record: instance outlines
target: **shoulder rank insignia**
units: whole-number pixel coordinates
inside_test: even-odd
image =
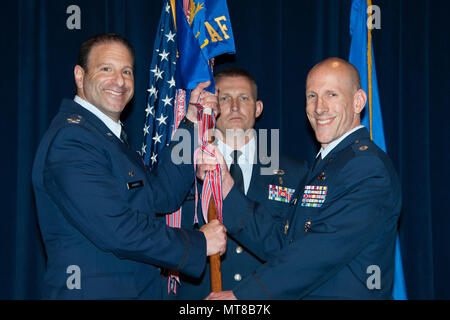
[[[301,206],[308,207],[313,207],[320,208],[323,204],[325,201],[328,189],[328,187],[326,186],[307,186],[309,185],[305,186],[304,193],[302,198],[302,202]]]
[[[292,197],[295,192],[295,189],[273,185],[269,185],[269,192],[268,199],[282,202],[286,203],[290,203]]]
[[[81,121],[82,120],[82,116],[80,115],[75,114],[70,116],[66,119],[68,123],[70,123],[79,124]]]

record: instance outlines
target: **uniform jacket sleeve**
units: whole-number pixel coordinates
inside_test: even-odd
[[[398,209],[401,197],[400,192],[394,186],[383,162],[378,157],[365,157],[361,156],[352,159],[344,166],[339,175],[342,196],[330,206],[321,212],[319,217],[312,224],[308,232],[304,232],[304,220],[298,216],[295,230],[291,230],[286,238],[292,240],[271,259],[238,285],[233,291],[238,299],[301,299],[335,275],[342,268],[349,263],[365,248],[390,224],[395,228]],[[265,224],[258,221],[258,207],[247,220],[239,223],[246,225],[251,235],[260,235],[260,225]],[[302,211],[297,210],[296,214]]]
[[[251,200],[247,197],[235,186],[233,186],[223,204],[223,210],[224,214],[223,223],[227,228],[229,234],[242,243],[252,252],[262,260],[267,261],[271,255],[277,252],[281,249],[283,240],[283,228],[279,223],[275,223],[276,221],[271,210],[259,202]]]
[[[125,196],[118,178],[114,176],[111,167],[114,161],[99,142],[98,137],[90,133],[88,128],[70,124],[59,131],[49,148],[44,175],[44,184],[53,200],[68,221],[91,241],[102,250],[109,251],[120,257],[148,263],[168,268],[176,269],[193,276],[199,276],[203,270],[206,258],[206,240],[201,232],[173,229],[166,226],[163,219],[157,219],[154,213],[176,209],[181,203],[193,179],[192,165],[173,165],[169,158],[156,174],[148,174],[148,181],[144,182],[145,192],[149,193],[147,210],[139,210],[133,207]],[[169,156],[170,148],[166,148],[165,161]]]

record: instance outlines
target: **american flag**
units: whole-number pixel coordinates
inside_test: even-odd
[[[162,11],[158,28],[156,35],[149,75],[149,84],[147,105],[145,110],[146,114],[144,128],[144,141],[140,152],[146,165],[152,168],[156,168],[158,161],[158,155],[170,141],[172,136],[185,114],[186,104],[186,91],[176,88],[175,74],[177,55],[177,47],[176,30],[171,5],[169,0],[164,0]],[[166,224],[171,227],[181,228],[181,207],[177,211],[166,215]],[[168,295],[171,291],[176,294],[177,288],[179,281],[178,272],[174,271],[169,271],[168,282]],[[187,14],[189,0],[183,0],[185,14]]]
[[[165,0],[163,6],[159,24],[155,40],[149,75],[149,84],[147,105],[145,110],[146,114],[144,128],[144,141],[140,152],[146,165],[153,168],[157,165],[158,157],[162,149],[170,142],[173,130],[177,125],[176,119],[181,120],[185,113],[184,108],[185,96],[183,90],[176,90],[175,74],[177,55],[177,46],[176,31],[171,6],[169,0]],[[177,97],[178,99],[178,111],[177,108]]]

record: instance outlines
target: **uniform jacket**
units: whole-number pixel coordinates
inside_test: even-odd
[[[264,207],[240,195],[234,186],[223,203],[224,216],[229,217],[224,222],[230,234],[249,247],[262,248],[268,261],[235,287],[233,291],[238,299],[390,299],[394,273],[394,254],[397,223],[401,207],[401,189],[397,175],[387,155],[372,142],[366,129],[361,128],[348,136],[329,153],[316,168],[309,173],[304,186],[299,187],[292,203],[292,208],[284,228],[274,227],[266,216]],[[377,269],[380,282],[374,289],[374,276]]]
[[[206,240],[201,232],[167,228],[163,218],[154,214],[174,210],[180,206],[194,178],[193,165],[174,165],[170,159],[170,146],[162,156],[161,165],[153,174],[147,171],[140,156],[125,145],[93,114],[71,100],[63,100],[60,111],[53,120],[41,142],[34,161],[32,178],[37,206],[38,219],[47,255],[43,298],[58,299],[116,299],[161,298],[161,277],[159,267],[175,268],[194,277],[202,273],[206,259]],[[80,275],[79,288],[71,286],[73,265],[77,267]]]
[[[248,199],[260,203],[269,209],[268,213],[273,224],[277,224],[281,227],[284,223],[287,217],[289,206],[289,201],[285,202],[277,200],[270,200],[269,195],[270,185],[288,188],[294,190],[299,184],[301,179],[305,178],[308,171],[306,162],[296,160],[280,154],[279,163],[279,168],[276,170],[272,170],[270,175],[261,175],[261,168],[267,167],[271,164],[262,164],[258,157],[258,161],[253,166],[252,175],[247,194]],[[227,239],[227,251],[221,258],[221,263],[222,285],[223,290],[230,290],[262,264],[263,260],[259,258],[254,254],[247,250],[245,246],[229,235]],[[204,272],[200,278],[194,279],[185,275],[181,274],[181,284],[177,291],[176,295],[170,294],[169,299],[203,299],[211,292],[210,279],[209,262]],[[194,226],[194,195],[192,194],[185,199],[182,210],[182,227],[188,229],[197,229],[204,224],[202,212],[199,198],[198,213],[199,224]],[[223,216],[224,222],[228,220],[227,212],[223,212]],[[198,184],[198,192],[201,193],[202,186]]]

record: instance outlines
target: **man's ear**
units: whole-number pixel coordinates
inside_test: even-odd
[[[354,112],[358,114],[360,114],[365,106],[367,101],[367,96],[364,90],[360,89],[355,93],[354,98],[353,104],[354,106]]]
[[[258,118],[261,114],[263,110],[263,102],[261,100],[257,100],[259,101],[256,101],[256,107],[255,114],[255,118]]]
[[[76,65],[74,69],[74,77],[77,90],[79,90],[83,89],[83,82],[85,74],[85,73],[84,69],[79,65]]]

